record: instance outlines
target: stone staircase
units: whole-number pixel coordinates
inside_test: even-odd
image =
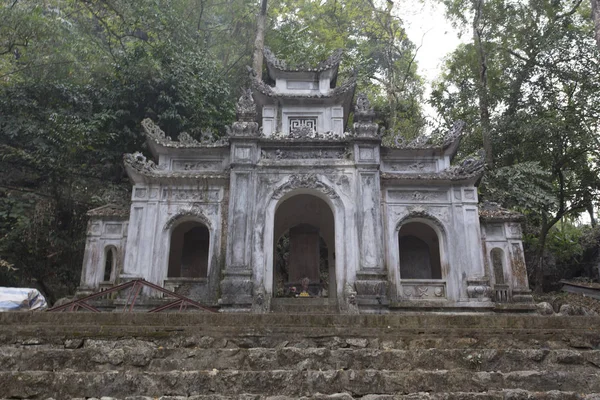
[[[334,314],[338,312],[338,306],[336,300],[327,298],[273,298],[271,301],[271,309],[274,313],[293,314]]]
[[[447,399],[463,400],[476,399],[600,399],[600,317],[544,317],[535,315],[441,314],[340,315],[280,314],[216,314],[21,313],[0,315],[0,399],[59,399],[108,397],[119,399],[203,399],[285,400],[298,398],[338,400]]]

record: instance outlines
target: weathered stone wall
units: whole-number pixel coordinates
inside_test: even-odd
[[[0,315],[0,398],[60,399],[102,397],[141,399],[159,398],[170,399],[276,399],[300,398],[345,399],[597,399],[600,393],[600,317],[546,317],[526,315],[296,315],[150,314],[22,313]]]

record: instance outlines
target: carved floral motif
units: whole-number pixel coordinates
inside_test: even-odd
[[[273,197],[276,199],[282,198],[284,194],[293,189],[304,188],[314,189],[319,191],[331,198],[335,199],[339,197],[334,189],[321,182],[315,174],[307,174],[303,175],[291,175],[289,180],[285,184],[281,186],[274,192]]]
[[[277,149],[275,150],[263,150],[261,154],[263,159],[271,159],[275,160],[288,159],[343,159],[345,156],[345,150],[311,150],[313,149],[306,150],[285,150]]]

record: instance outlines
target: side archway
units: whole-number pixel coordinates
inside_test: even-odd
[[[185,219],[172,227],[170,234],[170,242],[167,274],[167,278],[207,278],[208,274],[210,254],[210,232],[208,226],[202,222],[192,219]]]

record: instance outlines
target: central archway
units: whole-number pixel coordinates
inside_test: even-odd
[[[308,194],[298,194],[290,197],[281,202],[276,209],[274,221],[273,261],[273,297],[285,297],[303,294],[312,297],[324,297],[335,298],[337,293],[335,266],[335,225],[333,212],[328,204],[319,197]]]

